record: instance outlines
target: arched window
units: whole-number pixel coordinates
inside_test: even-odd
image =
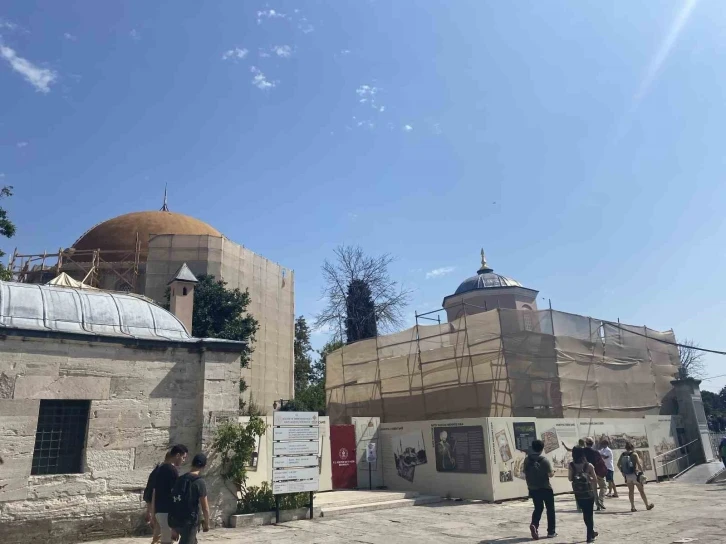
[[[183,291],[182,295],[185,296],[187,295],[187,288],[185,287],[183,287]]]

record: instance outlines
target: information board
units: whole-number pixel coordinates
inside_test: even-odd
[[[437,472],[480,473],[487,473],[487,467],[484,442],[483,428],[479,426],[458,426],[456,427],[433,427],[435,445],[436,465]]]
[[[316,425],[315,427],[274,427],[273,436],[273,441],[311,440],[319,440],[319,429]]]
[[[367,444],[366,457],[366,461],[370,464],[377,463],[377,456],[376,443],[371,442]]]
[[[537,434],[534,422],[513,422],[513,430],[516,451],[517,450],[527,453],[531,451],[532,442],[537,439]]]
[[[317,455],[309,455],[307,456],[277,456],[273,457],[273,468],[307,467],[313,466],[317,467],[319,463]]]
[[[272,466],[273,494],[281,494],[314,491],[319,490],[319,415],[315,412],[275,412],[273,419],[273,451]]]
[[[319,445],[318,441],[312,440],[310,441],[299,441],[277,442],[273,442],[273,456],[290,455],[317,455],[319,452]]]
[[[292,426],[319,426],[319,416],[317,412],[284,412],[276,411],[273,416],[273,426],[283,426],[287,427]]]
[[[273,482],[273,494],[277,495],[279,494],[296,493],[303,492],[318,491],[319,487],[319,482],[317,478],[316,479],[303,481],[289,481]]]

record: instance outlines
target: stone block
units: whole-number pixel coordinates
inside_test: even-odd
[[[135,449],[115,450],[100,450],[88,448],[86,451],[86,456],[85,463],[86,471],[90,471],[94,477],[99,477],[98,473],[105,473],[111,471],[130,471],[133,469],[135,454]]]
[[[0,399],[0,418],[16,416],[38,416],[40,401],[33,399],[20,400],[10,399]]]
[[[25,501],[14,501],[4,503],[0,520],[8,519],[17,521],[32,520],[42,520],[48,518],[48,513],[52,512],[54,520],[67,519],[76,519],[103,515],[108,512],[140,512],[142,507],[140,496],[135,493],[129,493],[115,494],[105,493],[100,495],[89,496],[80,494],[68,494],[50,498]]]
[[[134,468],[137,470],[141,469],[150,471],[156,464],[163,461],[165,454],[169,448],[169,444],[147,444],[137,447],[135,451]]]
[[[0,442],[7,436],[35,436],[37,427],[37,415],[30,416],[0,416]]]
[[[35,443],[35,436],[4,436],[0,441],[0,455],[6,463],[10,459],[32,457]]]
[[[151,411],[197,411],[200,404],[200,399],[196,396],[188,398],[148,398],[148,409]]]
[[[88,449],[104,449],[119,450],[135,448],[143,443],[143,429],[136,427],[113,427],[108,425],[109,420],[103,419],[89,419],[88,438]]]
[[[103,401],[93,401],[91,407],[90,420],[93,424],[94,428],[110,427],[127,428],[143,428],[151,425],[147,404],[143,401],[132,399],[112,399]]]
[[[196,411],[186,410],[173,410],[169,411],[153,411],[149,413],[151,418],[151,424],[155,427],[159,428],[180,427],[195,427],[199,425]]]
[[[27,483],[28,487],[28,499],[34,500],[43,499],[60,499],[66,497],[78,495],[81,496],[102,494],[106,492],[107,488],[105,480],[94,480],[89,472],[83,474],[30,476]]]
[[[86,359],[69,358],[60,365],[59,370],[60,375],[65,376],[91,376],[111,378],[116,377],[137,377],[144,374],[145,365],[136,361],[92,358]]]
[[[109,493],[113,493],[121,491],[132,491],[142,493],[147,483],[149,475],[155,464],[152,466],[136,470],[119,470],[94,473],[94,477],[102,478],[106,480]],[[163,459],[163,452],[161,456]]]
[[[94,377],[63,377],[41,376],[18,376],[16,381],[13,399],[77,399],[100,400],[109,398],[110,379]]]
[[[9,399],[13,398],[13,394],[16,380],[16,376],[7,374],[3,371],[0,375],[0,399]]]
[[[147,379],[138,377],[134,378],[118,377],[112,377],[110,380],[110,399],[128,399],[143,400],[147,399],[158,384]]]
[[[11,520],[3,521],[0,517],[0,532],[3,544],[24,544],[32,542],[52,542],[55,544],[65,544],[67,543],[51,539],[51,519],[32,520],[32,521]]]
[[[59,374],[60,360],[56,357],[46,357],[47,361],[30,361],[24,360],[20,366],[18,374],[30,376],[58,376]],[[65,358],[60,359],[65,360]]]
[[[14,476],[9,478],[4,479],[0,476],[0,503],[10,501],[25,500],[27,497],[27,487],[28,477],[20,477]]]
[[[0,480],[6,480],[20,478],[27,479],[30,475],[32,467],[32,455],[27,455],[25,456],[12,458],[4,456],[2,465],[0,463]]]

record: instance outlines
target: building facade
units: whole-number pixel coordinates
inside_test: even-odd
[[[293,358],[294,312],[294,272],[255,253],[223,236],[217,229],[198,219],[169,211],[165,204],[162,210],[129,213],[105,221],[89,229],[69,248],[54,253],[32,254],[14,254],[10,265],[18,282],[46,283],[63,271],[76,280],[101,289],[142,294],[160,304],[166,304],[167,285],[184,262],[195,276],[208,274],[227,282],[229,288],[249,289],[251,303],[248,310],[260,322],[249,369],[242,371],[249,388],[246,394],[265,412],[271,412],[274,401],[292,398],[294,393]]]
[[[192,338],[176,316],[137,296],[82,289],[0,282],[0,507],[0,533],[3,544],[48,540],[62,544],[137,532],[143,525],[141,494],[151,470],[172,444],[184,443],[191,453],[208,450],[215,427],[221,422],[237,419],[241,342]],[[206,478],[214,520],[219,526],[236,509],[236,498],[219,476],[214,455]]]

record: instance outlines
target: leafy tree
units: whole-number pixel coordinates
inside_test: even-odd
[[[706,390],[702,390],[701,393],[706,416],[723,417],[726,412],[726,408],[720,395]]]
[[[216,429],[212,449],[220,454],[222,459],[222,476],[233,483],[239,489],[244,489],[247,477],[247,468],[251,463],[252,456],[255,451],[257,439],[266,433],[267,426],[260,417],[252,417],[247,424],[234,423],[230,422],[222,424]]]
[[[704,359],[704,353],[698,349],[700,346],[692,340],[686,339],[678,346],[680,363],[679,374],[679,378],[698,378],[703,376],[705,371]]]
[[[16,232],[16,227],[10,220],[5,209],[0,206],[0,235],[9,238],[13,237]],[[0,280],[8,281],[12,281],[12,271],[0,262]],[[13,195],[12,191],[14,187],[10,186],[4,186],[0,191],[0,199],[9,197]],[[6,256],[4,252],[0,249],[0,257]]]
[[[312,359],[310,355],[312,348],[310,341],[310,329],[304,317],[300,315],[295,322],[294,351],[294,382],[295,396],[297,397],[301,391],[308,387],[311,378],[312,368]]]
[[[349,344],[357,341],[369,338],[373,338],[377,336],[377,327],[375,315],[375,306],[370,289],[364,281],[359,279],[355,279],[349,285],[346,297],[346,316],[345,323],[346,339]]]
[[[334,250],[335,260],[331,262],[326,259],[322,267],[324,282],[323,295],[327,300],[326,308],[316,317],[315,328],[329,327],[337,337],[342,336],[341,332],[344,328],[348,342],[376,335],[379,330],[392,330],[403,325],[403,312],[410,298],[411,291],[404,288],[391,279],[388,269],[394,258],[387,254],[377,257],[368,256],[358,246],[339,246]]]
[[[294,400],[286,403],[281,407],[281,411],[316,411],[321,415],[325,415],[327,401],[326,400],[325,384],[326,368],[326,358],[329,353],[341,347],[343,343],[339,341],[332,341],[325,344],[322,350],[319,351],[319,359],[312,365],[309,383],[306,387],[297,392]]]
[[[242,353],[241,366],[248,367],[255,340],[255,335],[259,327],[258,321],[246,311],[250,301],[250,295],[246,289],[243,293],[239,288],[227,289],[225,280],[215,280],[214,276],[208,275],[202,275],[197,278],[199,283],[195,286],[192,328],[193,336],[201,338],[218,338],[248,342]]]

